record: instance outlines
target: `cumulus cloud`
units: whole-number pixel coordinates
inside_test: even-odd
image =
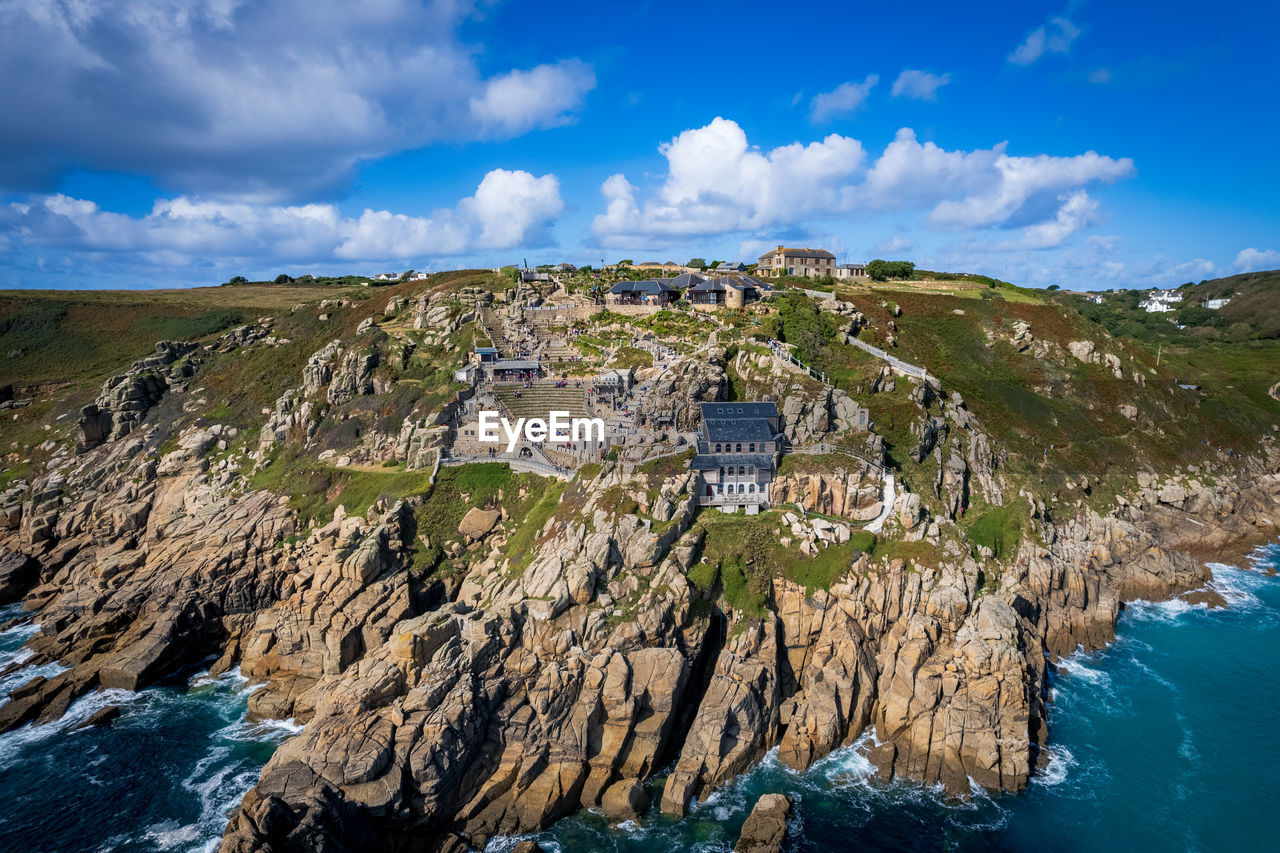
[[[527,172],[496,169],[486,175],[473,195],[424,217],[367,209],[357,218],[344,217],[332,204],[275,205],[182,197],[158,200],[147,215],[135,217],[104,210],[94,202],[56,194],[0,209],[0,230],[10,241],[35,251],[55,251],[83,259],[120,257],[140,266],[176,267],[214,258],[219,265],[250,260],[321,262],[340,260],[388,260],[433,255],[455,255],[479,250],[548,245],[553,221],[563,209],[558,180],[553,174],[536,177]]]
[[[669,162],[666,177],[652,193],[644,193],[621,174],[612,175],[601,187],[607,208],[593,222],[592,231],[607,246],[661,246],[680,236],[722,234],[798,224],[807,217],[829,217],[865,213],[898,213],[914,210],[926,211],[925,224],[938,230],[1027,229],[1026,245],[1054,246],[1095,220],[1097,205],[1083,190],[1090,185],[1111,182],[1134,174],[1132,159],[1108,157],[1092,152],[1070,157],[1009,155],[1004,142],[990,149],[952,151],[917,139],[913,131],[905,127],[866,170],[864,149],[858,140],[834,134],[814,143],[797,142],[765,152],[749,144],[745,133],[734,121],[718,118],[709,125],[684,132],[658,149]]]
[[[1280,251],[1268,249],[1263,251],[1256,248],[1247,248],[1240,251],[1235,258],[1234,267],[1239,272],[1250,272],[1280,268]]]
[[[669,164],[666,179],[649,200],[637,201],[637,188],[620,173],[607,178],[601,188],[606,204],[605,212],[594,219],[592,230],[608,246],[664,244],[662,238],[715,234],[747,230],[792,221],[813,212],[829,210],[839,205],[839,186],[861,167],[865,154],[859,141],[835,134],[807,145],[797,142],[765,152],[749,144],[745,133],[736,122],[718,117],[705,127],[687,130],[658,148]]]
[[[591,67],[575,58],[552,65],[540,65],[529,71],[516,70],[491,80],[485,85],[483,93],[470,99],[470,113],[486,131],[506,135],[516,135],[535,129],[568,124],[573,118],[573,112],[581,103],[584,97],[595,85],[595,77]]]
[[[870,92],[879,82],[878,75],[870,74],[860,83],[850,81],[840,84],[833,91],[816,94],[810,102],[810,118],[812,122],[817,123],[848,116],[864,103]]]
[[[205,196],[215,193],[274,200],[296,199],[343,184],[359,161],[435,142],[507,136],[567,122],[595,81],[590,68],[576,59],[528,69],[505,69],[487,80],[477,67],[474,50],[459,40],[459,28],[474,10],[468,0],[381,0],[375,3],[310,0],[246,3],[235,0],[128,0],[107,4],[7,0],[0,30],[0,86],[6,93],[6,116],[0,127],[0,185],[12,190],[47,191],[72,167],[150,174],[165,188]]]
[[[1029,226],[1024,229],[1021,243],[1025,248],[1042,249],[1061,246],[1070,236],[1083,228],[1096,222],[1099,204],[1084,191],[1080,190],[1060,197],[1061,205],[1052,219]]]
[[[905,97],[925,101],[936,101],[938,89],[950,82],[950,73],[938,75],[925,71],[910,69],[904,69],[892,85],[891,93],[892,97]]]
[[[1068,52],[1075,39],[1081,34],[1081,30],[1067,18],[1060,16],[1052,17],[1046,24],[1033,30],[1026,38],[1007,58],[1010,63],[1025,66],[1033,63],[1048,53],[1064,54]]]
[[[928,223],[940,229],[960,229],[999,226],[1020,227],[1044,220],[1051,211],[1055,215],[1063,193],[1094,183],[1107,183],[1133,175],[1135,171],[1131,158],[1112,158],[1092,152],[1068,157],[1041,155],[1031,157],[1007,155],[1007,143],[972,151],[948,151],[931,142],[920,143],[911,129],[903,128],[868,173],[865,183],[855,194],[860,201],[875,208],[892,210],[906,205],[932,205]]]

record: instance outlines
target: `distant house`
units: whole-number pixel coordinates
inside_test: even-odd
[[[1222,298],[1204,300],[1203,307],[1210,309],[1217,310],[1223,308],[1231,301],[1231,297]]]
[[[680,290],[664,279],[652,280],[618,282],[609,291],[610,302],[614,304],[632,304],[668,305],[680,299]]]
[[[761,256],[757,268],[757,274],[777,276],[787,275],[811,277],[824,276],[835,276],[835,256],[830,252],[819,249],[815,250],[807,248],[787,248],[780,245],[775,249]]]
[[[551,279],[549,274],[526,269],[521,271],[521,282],[549,282]]]
[[[632,270],[657,271],[673,275],[687,271],[684,266],[673,261],[661,262],[649,261],[631,265]]]
[[[686,297],[691,305],[705,307],[737,309],[763,298],[774,289],[754,276],[742,276],[709,277],[687,289]]]
[[[417,271],[412,275],[411,279],[416,281],[421,280],[425,280],[429,277],[430,273],[423,271]]]
[[[386,272],[385,273],[381,273],[374,276],[374,281],[395,281],[399,280],[401,273]]]
[[[770,488],[781,452],[783,439],[777,407],[775,402],[713,402],[701,404],[702,421],[698,431],[696,453],[690,466],[698,475],[697,495],[700,505],[719,506],[727,512],[743,505],[749,515],[769,506]]]
[[[716,274],[737,273],[746,273],[748,269],[748,265],[741,262],[727,262],[718,264],[715,268]]]
[[[1104,301],[1104,297],[1100,294],[1088,294],[1085,298],[1090,302],[1101,305]]]
[[[1147,313],[1164,313],[1176,311],[1177,306],[1183,299],[1183,295],[1180,291],[1172,290],[1163,291],[1159,290],[1152,290],[1147,299],[1139,303],[1139,307],[1144,308]]]
[[[863,278],[867,277],[866,268],[865,264],[858,264],[849,263],[835,266],[834,277],[838,279],[842,279]]]

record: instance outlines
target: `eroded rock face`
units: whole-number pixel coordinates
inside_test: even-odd
[[[361,516],[339,511],[316,530],[302,531],[283,497],[249,489],[215,451],[229,432],[217,425],[188,429],[162,458],[144,419],[123,439],[115,434],[2,496],[0,580],[40,613],[35,662],[60,660],[67,671],[20,686],[0,710],[0,729],[60,716],[76,696],[102,685],[137,689],[209,654],[267,684],[249,700],[252,714],[306,721],[304,732],[279,748],[225,830],[224,851],[482,847],[490,836],[536,830],[584,806],[623,821],[645,810],[654,773],[671,766],[658,807],[673,815],[749,768],[773,748],[788,766],[802,769],[874,728],[878,744],[869,754],[884,779],[900,776],[966,794],[971,780],[993,790],[1018,791],[1028,783],[1047,738],[1046,661],[1110,641],[1123,600],[1161,597],[1202,584],[1208,571],[1191,555],[1274,534],[1280,488],[1277,461],[1255,464],[1241,487],[1146,479],[1132,501],[1105,519],[1088,512],[1054,521],[1032,500],[1036,530],[994,579],[956,542],[941,543],[938,568],[862,556],[824,591],[775,578],[763,613],[721,612],[719,595],[698,593],[686,576],[701,555],[689,474],[669,478],[652,495],[620,465],[609,465],[575,497],[575,512],[549,518],[520,554],[507,552],[508,521],[483,509],[469,516],[453,553],[476,556],[442,602],[418,597],[409,561],[414,507],[380,502]],[[998,505],[1002,459],[959,399],[924,384],[917,400],[938,464],[938,493],[955,512],[971,488]],[[300,389],[281,396],[261,447],[308,431],[310,399],[359,392],[372,365],[336,342],[311,358]],[[861,484],[848,473],[779,478],[774,487],[822,512],[859,513]],[[724,366],[713,359],[673,374],[667,393],[691,402],[724,393]],[[900,490],[891,524],[908,540],[938,529],[917,494]],[[781,802],[769,801],[745,839],[766,849],[786,822]],[[397,442],[425,462],[430,424],[414,423]],[[618,495],[644,495],[648,516],[618,513]]]

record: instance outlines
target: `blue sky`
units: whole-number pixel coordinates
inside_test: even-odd
[[[1280,265],[1280,162],[1274,152],[1280,115],[1274,48],[1280,12],[1264,4],[991,3],[978,11],[952,3],[880,4],[631,3],[615,8],[598,4],[514,2],[139,0],[77,4],[10,0],[0,3],[0,82],[6,118],[0,125],[0,287],[154,287],[220,283],[230,277],[491,266],[513,262],[722,259],[750,261],[776,243],[827,247],[845,262],[904,257],[928,268],[989,273],[1027,284],[1087,288],[1164,285]]]

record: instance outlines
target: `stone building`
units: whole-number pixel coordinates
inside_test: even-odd
[[[777,469],[783,441],[778,410],[775,402],[703,402],[701,406],[702,421],[697,435],[697,452],[690,465],[698,475],[697,495],[700,505],[720,507],[723,511],[731,512],[741,505],[749,515],[769,506],[770,486]]]

